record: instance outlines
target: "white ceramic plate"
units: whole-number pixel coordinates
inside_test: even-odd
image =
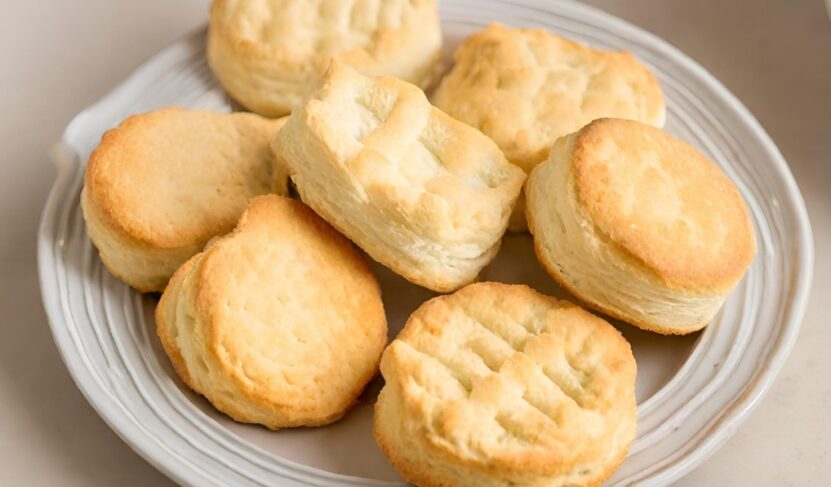
[[[329,427],[273,432],[232,422],[182,386],[163,353],[155,335],[152,313],[157,298],[135,293],[112,277],[102,266],[86,235],[78,203],[85,161],[103,132],[130,114],[170,105],[230,111],[230,102],[215,83],[203,58],[204,32],[199,32],[169,47],[143,65],[131,77],[71,121],[53,155],[60,171],[43,213],[38,244],[42,296],[57,346],[78,386],[109,425],[142,456],[179,483],[197,485],[392,485],[402,483],[371,440],[372,403],[380,385],[375,381],[361,404],[341,421]],[[810,229],[802,199],[782,156],[748,111],[708,73],[670,45],[613,17],[577,3],[527,0],[442,0],[441,12],[448,52],[465,36],[494,20],[514,26],[539,26],[601,48],[631,50],[657,73],[668,99],[667,131],[688,141],[711,157],[737,183],[749,205],[758,235],[759,252],[754,264],[714,322],[702,333],[685,337],[660,337],[615,322],[632,343],[638,364],[639,433],[627,459],[608,485],[666,484],[686,474],[724,443],[758,402],[783,363],[797,335],[811,279],[813,253]],[[485,271],[484,279],[527,283],[543,292],[566,295],[538,268],[528,236],[507,236],[497,261]],[[383,288],[392,337],[410,312],[431,295],[376,266]]]

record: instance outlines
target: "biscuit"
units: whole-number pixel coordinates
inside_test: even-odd
[[[487,282],[469,285],[454,294],[434,298],[417,309],[384,353],[380,367],[386,383],[375,406],[374,436],[383,452],[408,481],[421,486],[502,486],[506,485],[573,486],[599,485],[624,459],[636,432],[635,361],[629,344],[612,325],[573,304],[540,294],[526,286]]]
[[[661,88],[654,75],[629,52],[611,52],[594,49],[560,37],[541,29],[513,29],[497,24],[493,24],[465,40],[455,52],[455,65],[442,81],[433,97],[435,105],[456,119],[478,128],[496,142],[511,162],[523,168],[527,173],[546,158],[554,141],[579,129],[592,120],[604,117],[632,119],[662,127],[665,119],[665,103]],[[526,230],[521,202],[511,221],[511,230]]]
[[[704,327],[720,308],[729,292],[743,276],[756,253],[755,237],[747,207],[732,181],[693,147],[649,125],[627,120],[600,119],[556,142],[547,161],[534,168],[526,185],[528,221],[539,261],[560,284],[593,308],[642,328],[665,334],[686,334]]]
[[[89,237],[98,250],[102,261],[112,274],[139,291],[145,292],[162,291],[177,268],[204,247],[208,240],[231,230],[251,197],[269,192],[272,186],[273,158],[270,143],[284,120],[275,121],[244,113],[220,114],[203,111],[168,108],[129,117],[117,127],[107,132],[89,158],[81,200]]]
[[[189,387],[206,397],[216,408],[240,422],[261,424],[269,428],[322,425],[337,420],[350,408],[375,373],[386,341],[386,321],[378,283],[365,261],[352,244],[300,202],[274,195],[254,197],[233,233],[212,243],[205,251],[193,257],[175,273],[155,312],[159,337],[178,374]]]
[[[304,0],[214,0],[211,8],[207,52],[208,62],[219,81],[234,99],[252,111],[270,117],[285,115],[300,105],[309,88],[325,70],[332,58],[338,59],[368,75],[388,75],[401,78],[425,88],[437,78],[442,37],[435,0],[320,0],[311,2]]]
[[[450,291],[470,282],[495,255],[525,176],[521,169],[509,163],[495,144],[477,130],[453,119],[429,104],[423,92],[415,86],[391,77],[367,78],[345,65],[333,63],[317,90],[303,106],[294,112],[276,138],[275,153],[287,168],[301,198],[321,216],[351,239],[374,259],[412,282],[436,291]]]

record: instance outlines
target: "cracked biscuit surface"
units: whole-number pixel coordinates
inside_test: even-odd
[[[398,77],[426,88],[436,78],[442,38],[435,0],[215,0],[211,7],[207,53],[209,64],[220,82],[233,98],[250,110],[271,117],[286,115],[300,104],[308,89],[324,71],[331,59],[335,58],[350,65],[368,75],[388,75]]]
[[[734,183],[716,166],[690,145],[646,124],[627,120],[601,119],[556,142],[547,161],[534,168],[526,186],[528,220],[538,258],[550,275],[579,299],[605,313],[645,329],[666,334],[686,334],[706,326],[750,266],[756,252],[755,235],[747,207]]]
[[[495,144],[480,132],[451,118],[430,104],[421,90],[415,86],[391,77],[368,78],[345,65],[333,63],[317,90],[302,107],[294,112],[275,140],[275,154],[287,169],[302,199],[326,220],[351,239],[374,259],[412,282],[437,291],[450,291],[469,283],[495,255],[525,177],[521,169],[509,163]]]
[[[356,248],[302,203],[275,195],[254,197],[233,233],[214,242],[178,270],[157,306],[156,320],[159,337],[178,374],[189,387],[206,397],[216,408],[240,422],[261,424],[272,429],[287,427],[324,425],[338,419],[350,408],[376,371],[386,340],[386,321],[378,283]]]
[[[401,332],[384,353],[380,367],[386,383],[379,396],[375,413],[375,438],[384,453],[407,480],[421,486],[567,486],[599,485],[623,460],[636,432],[635,378],[637,369],[629,344],[612,325],[577,306],[538,293],[526,286],[486,282],[473,284],[452,294],[431,299],[414,312]]]
[[[546,158],[555,139],[575,131],[595,119],[606,117],[632,119],[662,127],[665,115],[665,103],[661,87],[653,74],[630,53],[598,50],[557,36],[543,29],[516,29],[497,24],[493,24],[466,39],[454,53],[455,65],[442,81],[432,99],[436,106],[455,118],[478,128],[496,142],[511,162],[523,168],[527,173]],[[524,230],[526,227],[521,202],[511,221],[511,230]]]
[[[162,291],[177,268],[204,247],[211,238],[230,232],[250,198],[273,191],[284,192],[286,175],[281,175],[282,183],[274,181],[274,159],[270,144],[285,120],[271,120],[249,113],[224,114],[176,108],[167,108],[132,116],[104,134],[100,143],[90,156],[86,170],[81,202],[89,237],[98,250],[103,262],[113,275],[142,292]]]

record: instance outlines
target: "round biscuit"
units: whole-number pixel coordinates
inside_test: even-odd
[[[102,140],[90,156],[86,170],[81,202],[89,236],[107,268],[118,278],[142,292],[162,291],[175,270],[190,257],[201,250],[210,239],[231,230],[251,197],[271,192],[275,161],[269,144],[285,120],[271,120],[247,113],[222,114],[205,111],[167,108],[130,117],[103,135]],[[287,185],[273,185],[278,192]]]
[[[628,120],[601,119],[556,142],[547,161],[533,169],[526,186],[528,220],[539,260],[555,279],[588,305],[642,328],[662,333],[683,334],[698,330],[710,322],[728,294],[749,268],[756,251],[754,231],[747,207],[734,183],[716,166],[688,144],[646,124]]]
[[[205,251],[193,257],[174,275],[156,310],[157,331],[165,349],[182,381],[236,421],[261,424],[270,428],[325,425],[341,417],[355,402],[363,389],[375,374],[386,340],[386,320],[378,284],[367,264],[352,244],[300,202],[274,195],[254,197],[234,232],[211,243]]]
[[[577,306],[538,293],[526,286],[487,282],[472,284],[451,295],[436,297],[417,309],[383,355],[381,369],[385,382],[375,409],[375,437],[383,452],[408,481],[421,486],[500,486],[504,485],[573,486],[599,485],[623,461],[636,432],[635,361],[628,343],[612,325]]]

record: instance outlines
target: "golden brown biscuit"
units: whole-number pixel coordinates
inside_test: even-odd
[[[156,321],[161,342],[183,381],[236,421],[261,424],[271,428],[325,425],[343,416],[375,373],[386,341],[386,321],[378,284],[363,258],[349,242],[300,202],[273,195],[254,198],[233,233],[212,243],[205,251],[193,257],[174,275],[157,308]]]
[[[649,125],[627,120],[601,119],[556,142],[548,160],[533,170],[526,186],[528,220],[539,261],[559,283],[592,307],[637,326],[660,333],[685,334],[700,329],[710,321],[749,266],[755,254],[755,236],[746,205],[734,184],[713,164],[691,146]]]
[[[368,75],[392,75],[425,87],[437,76],[442,38],[435,0],[322,0],[311,2],[303,0],[214,0],[211,11],[207,53],[210,66],[221,83],[234,99],[252,111],[271,117],[285,115],[301,104],[302,99],[333,58],[346,63]]]
[[[471,282],[496,253],[524,178],[522,170],[510,164],[495,144],[477,130],[453,119],[429,104],[422,91],[413,85],[391,77],[368,78],[344,65],[333,63],[318,89],[301,108],[295,111],[277,137],[275,153],[287,168],[302,199],[326,220],[350,238],[373,258],[414,283],[438,291],[449,291]]]
[[[455,66],[445,77],[433,97],[434,104],[452,117],[478,128],[496,142],[511,162],[523,168],[527,173],[546,158],[554,140],[575,131],[594,119],[605,117],[633,119],[660,127],[664,124],[665,108],[663,93],[654,75],[629,52],[611,52],[594,49],[560,37],[541,29],[512,29],[499,24],[493,24],[465,40],[455,52]],[[521,201],[511,221],[510,230],[526,230]]]
[[[607,322],[570,303],[539,294],[526,286],[477,282],[451,295],[431,299],[414,312],[402,331],[383,354],[381,369],[386,382],[375,409],[375,437],[383,452],[408,481],[420,486],[502,486],[506,485],[573,486],[599,485],[623,460],[636,433],[635,362],[628,342]]]
[[[201,250],[208,240],[231,230],[251,197],[269,192],[272,184],[273,156],[269,145],[285,120],[273,121],[248,113],[221,114],[204,111],[169,108],[129,117],[117,127],[107,132],[89,158],[81,200],[89,237],[97,248],[103,262],[113,275],[142,292],[162,291],[173,272],[190,257]]]

